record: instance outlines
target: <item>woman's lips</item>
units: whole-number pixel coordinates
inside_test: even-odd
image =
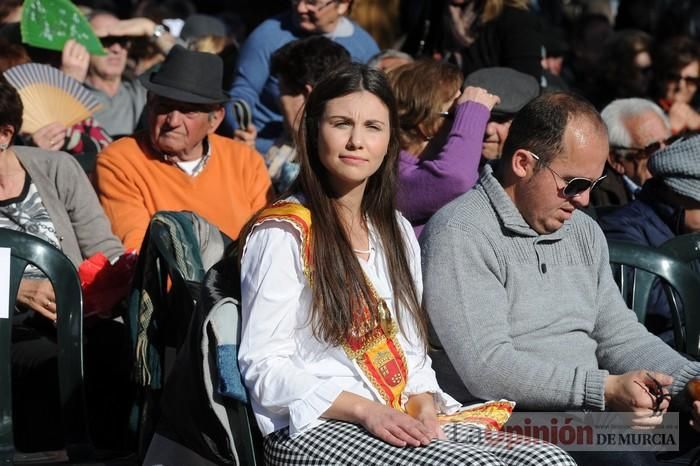
[[[360,157],[347,155],[340,155],[339,157],[342,162],[347,164],[354,165],[360,165],[368,162],[369,161],[365,159]]]

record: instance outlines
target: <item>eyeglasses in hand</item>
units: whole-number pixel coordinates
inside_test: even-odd
[[[671,395],[664,392],[663,387],[664,386],[648,373],[646,375],[651,382],[651,386],[643,384],[636,380],[634,382],[647,392],[651,398],[653,403],[654,403],[653,412],[654,415],[658,415],[662,414],[661,406],[664,400],[671,400]]]

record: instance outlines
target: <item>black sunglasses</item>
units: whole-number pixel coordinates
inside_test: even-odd
[[[700,77],[680,76],[682,75],[676,74],[670,74],[666,76],[668,81],[676,82],[680,82],[681,80],[686,81],[686,84],[692,84],[690,85],[700,86]]]
[[[108,36],[100,38],[101,43],[104,48],[109,48],[115,44],[119,44],[123,48],[127,48],[130,44],[130,38],[123,36]]]
[[[597,179],[593,180],[583,177],[574,177],[567,180],[560,175],[547,164],[542,164],[561,180],[565,183],[562,189],[562,193],[565,197],[570,198],[576,197],[582,194],[586,191],[595,189],[603,179],[605,179],[607,175],[603,175]],[[537,162],[541,162],[540,157],[530,151],[527,151]]]
[[[627,159],[631,159],[642,160],[648,158],[663,147],[669,146],[686,138],[686,134],[679,134],[670,137],[664,140],[654,142],[649,144],[642,148],[636,147],[630,147],[615,145],[611,145],[610,148],[614,151],[628,152],[623,156]]]

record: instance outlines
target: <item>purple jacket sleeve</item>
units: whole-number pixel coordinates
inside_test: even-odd
[[[434,157],[417,160],[409,153],[402,151],[399,167],[399,187],[396,205],[413,226],[424,225],[434,213],[453,199],[471,189],[477,181],[483,138],[490,113],[484,105],[470,101],[459,105],[456,109],[453,124],[446,143]]]

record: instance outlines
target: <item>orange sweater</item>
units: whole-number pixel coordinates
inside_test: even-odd
[[[98,155],[96,172],[99,198],[116,236],[123,242],[125,247],[139,250],[152,215],[159,210],[188,210],[196,213],[234,239],[238,237],[241,229],[255,212],[265,206],[271,198],[271,183],[262,157],[247,145],[216,135],[208,135],[211,155],[204,168],[197,176],[192,177],[176,166],[151,153],[143,141],[146,135],[142,134],[135,137],[125,137],[108,146]]]

